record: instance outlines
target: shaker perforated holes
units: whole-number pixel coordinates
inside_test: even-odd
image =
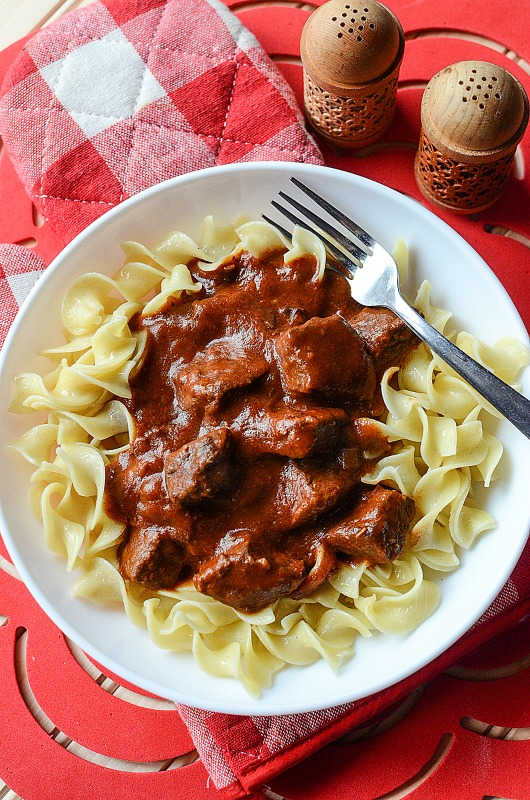
[[[351,6],[351,4],[345,4],[343,7],[344,11],[341,11],[340,16],[335,16],[331,17],[331,22],[338,22],[341,28],[346,28],[348,13],[351,14],[349,21],[351,27],[347,29],[347,34],[358,34],[355,38],[358,43],[365,41],[364,37],[367,30],[376,31],[376,25],[369,15],[370,11],[367,7],[360,9]],[[346,31],[337,31],[337,38],[342,38],[341,33],[345,33]],[[339,22],[340,17],[344,18],[345,22]],[[356,14],[362,13],[358,21]]]
[[[464,89],[469,92],[472,88],[477,92],[487,89],[492,90],[493,88],[493,82],[498,79],[494,76],[481,75],[480,78],[481,83],[477,83],[472,87],[471,85],[475,80],[471,74],[466,77],[469,83]],[[497,100],[501,99],[501,95],[498,91],[493,95],[488,92],[484,92],[481,99],[477,94],[472,95],[471,100],[476,101],[481,100],[478,106],[481,110],[484,110],[486,105],[482,100],[488,100],[493,96]],[[462,95],[462,102],[468,102],[468,97]],[[457,85],[462,86],[464,85],[464,80],[459,80]],[[476,74],[477,70],[471,70],[471,73]],[[492,83],[486,83],[489,79]]]

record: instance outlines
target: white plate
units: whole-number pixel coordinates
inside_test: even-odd
[[[238,714],[272,714],[301,712],[340,704],[377,692],[413,673],[444,651],[477,620],[503,586],[524,546],[529,526],[530,459],[528,441],[505,420],[497,428],[506,449],[503,477],[487,495],[487,508],[499,522],[497,528],[483,537],[464,557],[460,569],[443,579],[441,604],[433,616],[407,637],[378,636],[358,642],[355,656],[335,675],[323,661],[306,668],[287,668],[278,675],[272,688],[256,701],[235,681],[208,676],[195,665],[191,656],[162,651],[120,611],[103,609],[69,596],[76,576],[66,573],[64,563],[46,549],[40,525],[33,517],[26,498],[30,471],[16,454],[4,451],[0,498],[0,529],[15,564],[34,598],[65,634],[106,667],[131,682],[158,695],[198,707]],[[416,202],[388,188],[355,175],[309,165],[272,163],[232,165],[205,170],[176,178],[149,189],[116,207],[86,229],[57,257],[33,289],[11,329],[0,362],[0,440],[6,445],[30,425],[33,418],[7,413],[12,376],[44,365],[35,353],[60,341],[59,305],[66,287],[77,276],[92,269],[112,273],[122,262],[121,241],[131,239],[152,245],[174,228],[194,234],[206,213],[228,222],[240,212],[260,216],[280,188],[293,189],[287,178],[294,174],[341,207],[390,250],[399,236],[410,244],[413,266],[411,281],[415,288],[426,277],[432,284],[434,302],[453,311],[458,324],[490,343],[509,335],[528,343],[527,333],[507,293],[478,254],[448,226]],[[530,389],[530,375],[525,376],[526,394]]]

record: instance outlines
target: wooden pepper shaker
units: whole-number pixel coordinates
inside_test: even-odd
[[[363,147],[377,140],[390,124],[395,107],[397,81],[404,50],[404,35],[399,21],[389,9],[374,0],[331,0],[314,11],[305,24],[301,40],[301,54],[304,70],[304,101],[306,114],[312,127],[322,136],[336,146],[351,148]]]
[[[460,214],[469,214],[481,211],[496,201],[502,192],[510,176],[516,147],[523,135],[528,121],[529,112],[528,99],[523,87],[509,72],[496,65],[480,61],[462,61],[445,68],[434,76],[425,89],[421,109],[422,128],[415,163],[415,175],[419,188],[429,201]]]

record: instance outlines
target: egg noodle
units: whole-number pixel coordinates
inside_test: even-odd
[[[103,604],[120,603],[134,623],[146,628],[157,646],[172,651],[190,651],[203,669],[214,675],[238,678],[253,696],[270,685],[276,672],[288,664],[307,665],[322,657],[336,670],[352,653],[357,636],[370,637],[375,632],[406,633],[430,616],[439,603],[440,589],[435,578],[458,567],[461,550],[471,547],[479,535],[495,526],[495,520],[473,500],[473,485],[489,486],[503,452],[502,443],[483,429],[484,414],[500,415],[423,344],[418,345],[402,368],[388,368],[382,379],[382,393],[388,413],[380,429],[394,446],[391,454],[381,458],[363,481],[369,484],[382,482],[398,488],[416,502],[416,521],[400,558],[385,566],[341,566],[313,595],[300,599],[283,598],[255,614],[245,614],[195,590],[189,583],[170,591],[151,591],[123,580],[118,570],[117,549],[125,528],[107,516],[104,509],[105,467],[118,453],[127,448],[134,435],[134,421],[119,398],[131,398],[129,379],[141,366],[146,344],[145,331],[131,331],[129,321],[138,312],[148,315],[159,310],[167,300],[200,291],[186,264],[200,258],[204,270],[214,269],[225,259],[244,249],[259,257],[274,248],[285,248],[285,263],[310,252],[317,260],[316,280],[322,280],[327,256],[320,240],[299,227],[288,244],[268,223],[253,221],[222,229],[209,217],[205,218],[198,243],[179,231],[151,250],[137,242],[124,242],[125,263],[112,278],[94,271],[77,279],[65,294],[61,311],[66,343],[43,352],[55,365],[47,374],[24,373],[15,378],[12,411],[19,413],[44,412],[46,421],[28,430],[13,446],[32,466],[30,501],[43,526],[48,547],[65,558],[68,570],[82,569],[82,575],[73,589],[76,596]],[[431,304],[429,283],[421,284],[414,305],[432,325],[509,384],[515,384],[529,357],[524,346],[506,338],[489,347],[468,333],[447,331],[451,314]],[[395,250],[402,278],[407,270],[408,254],[402,241]]]

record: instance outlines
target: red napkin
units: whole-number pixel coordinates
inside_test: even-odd
[[[321,163],[320,154],[304,128],[291,91],[254,38],[218,0],[105,0],[66,16],[29,40],[5,78],[0,103],[0,131],[16,168],[39,211],[47,217],[60,245],[66,243],[89,223],[128,196],[169,177],[203,167],[243,160],[283,160]],[[241,717],[202,711],[184,706],[179,709],[212,780],[227,798],[243,797],[269,779],[393,703],[482,642],[517,621],[530,610],[530,549],[529,545],[502,593],[474,628],[440,658],[406,680],[378,694],[354,703],[313,713],[272,717]],[[46,266],[39,257],[21,246],[1,245],[0,254],[1,344],[22,300]]]

